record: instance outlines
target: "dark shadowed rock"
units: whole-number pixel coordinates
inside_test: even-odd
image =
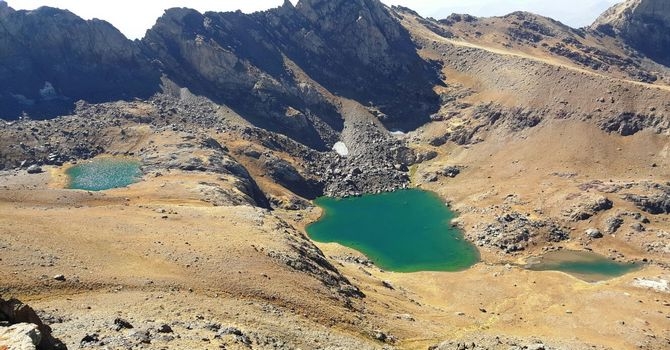
[[[28,174],[38,174],[43,172],[42,168],[40,166],[36,165],[30,165],[26,170]]]
[[[128,39],[109,23],[98,20],[85,21],[69,11],[46,7],[31,11],[15,11],[0,1],[0,53],[0,82],[0,118],[15,119],[25,111],[34,118],[44,118],[66,113],[74,108],[74,102],[81,99],[91,102],[99,102],[150,96],[159,88],[159,73],[149,66],[149,59],[143,57],[134,43]]]
[[[591,228],[585,231],[586,236],[593,239],[598,239],[603,237],[603,235],[601,231],[597,229]]]
[[[157,330],[157,332],[162,333],[173,333],[173,329],[168,325],[166,324],[162,324]]]
[[[114,321],[114,323],[116,331],[120,331],[122,329],[132,329],[134,328],[132,324],[126,320],[121,318],[116,318]]]
[[[611,234],[615,233],[621,226],[624,222],[624,220],[618,216],[613,216],[608,218],[607,218],[605,222],[606,228],[606,233]]]
[[[623,198],[635,204],[639,208],[644,211],[655,215],[667,213],[670,213],[670,194],[664,193],[665,194],[648,195],[650,196],[640,195],[625,195]]]
[[[610,8],[597,19],[591,28],[607,35],[620,37],[629,45],[654,60],[665,65],[670,65],[670,30],[670,3],[666,0],[627,0]]]
[[[264,167],[272,179],[277,183],[290,190],[294,193],[304,198],[313,199],[319,196],[323,195],[323,188],[321,184],[316,181],[303,177],[294,166],[284,160],[272,155],[264,155],[261,159],[263,162]]]

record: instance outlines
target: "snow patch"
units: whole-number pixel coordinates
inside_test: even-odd
[[[349,150],[345,143],[340,141],[336,143],[335,143],[332,149],[341,156],[344,157],[348,156],[349,154]]]
[[[43,100],[49,101],[53,100],[58,99],[58,95],[53,85],[48,81],[46,81],[43,88],[39,90],[39,92]]]
[[[633,282],[633,286],[641,288],[647,288],[655,290],[661,292],[670,293],[670,281],[662,279],[655,279],[635,278]]]

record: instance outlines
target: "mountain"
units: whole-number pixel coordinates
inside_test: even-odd
[[[179,84],[213,100],[230,106],[260,127],[281,132],[317,148],[324,149],[323,139],[342,130],[342,121],[334,106],[316,86],[322,86],[331,93],[376,106],[389,117],[384,121],[389,127],[414,128],[424,123],[429,115],[437,110],[437,98],[431,87],[439,82],[433,67],[418,56],[408,33],[379,1],[310,1],[300,1],[296,8],[288,0],[279,8],[249,15],[238,12],[201,14],[191,9],[169,9],[147,33],[142,43],[146,56],[155,58],[159,62],[161,72]],[[291,118],[285,114],[292,109],[299,113]]]
[[[391,128],[412,129],[424,124],[437,109],[438,99],[431,87],[440,83],[435,67],[419,57],[408,33],[388,9],[377,0],[327,1],[301,1],[296,8],[288,1],[276,9],[247,15],[240,12],[201,14],[194,10],[177,8],[166,11],[140,42],[131,42],[105,21],[84,21],[68,11],[44,7],[34,11],[14,11],[3,1],[0,10],[2,53],[0,77],[4,80],[0,93],[7,106],[0,113],[4,118],[13,119],[25,112],[38,119],[71,112],[75,101],[82,99],[94,103],[123,99],[146,98],[159,90],[160,76],[216,102],[230,106],[257,126],[285,134],[320,150],[329,148],[342,128],[342,120],[334,105],[317,87],[322,86],[332,93],[375,107],[385,115],[384,124]]]
[[[660,63],[670,65],[670,30],[670,3],[663,0],[627,0],[610,8],[597,19],[591,28],[606,34],[619,37],[627,44]]]
[[[204,12],[181,7],[167,10],[141,40],[130,41],[104,21],[84,21],[66,10],[15,11],[0,2],[0,157],[0,349],[8,333],[22,343],[37,343],[34,327],[16,323],[47,323],[67,347],[221,349],[666,349],[669,338],[665,295],[670,289],[670,66],[648,49],[662,40],[663,2],[629,1],[609,11],[594,27],[574,29],[552,19],[524,11],[487,19],[457,13],[441,19],[425,18],[405,7],[389,7],[376,0],[303,0],[253,14]],[[407,188],[430,191],[458,215],[448,223],[479,250],[481,262],[464,271],[402,273],[385,270],[353,248],[311,241],[305,229],[324,214],[313,199],[323,196],[341,198],[345,205],[365,196]],[[98,192],[68,189],[73,168],[120,157],[126,167],[140,166],[140,180],[127,186]],[[606,276],[598,267],[588,274],[527,270],[534,262],[570,264],[595,253],[594,261],[610,260],[629,272],[621,277]],[[360,210],[360,215],[383,222],[390,214],[382,210]],[[35,312],[13,299],[15,295],[30,303]],[[99,171],[96,175],[113,178],[116,174]],[[389,234],[379,244],[393,243]]]
[[[11,119],[18,117],[25,111],[35,118],[42,119],[70,112],[75,101],[82,99],[94,103],[122,99],[147,98],[158,90],[159,76],[133,42],[129,41],[109,23],[98,20],[85,21],[68,11],[45,7],[32,11],[16,11],[9,7],[6,2],[0,1],[0,102],[3,107],[0,111],[0,117]]]

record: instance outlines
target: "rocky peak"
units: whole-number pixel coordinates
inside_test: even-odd
[[[150,96],[158,86],[158,75],[152,72],[147,61],[141,57],[136,46],[108,22],[97,20],[86,21],[68,11],[49,7],[41,7],[32,11],[15,11],[6,6],[0,8],[0,61],[0,82],[0,104],[2,108],[0,118],[12,119],[26,112],[34,117],[43,118],[67,113],[73,109],[74,102],[80,99],[97,102]]]
[[[670,66],[670,53],[667,49],[670,45],[670,1],[664,0],[629,0],[612,7],[602,14],[590,28],[604,34],[619,37],[627,44],[660,63]]]
[[[295,6],[288,0],[278,8],[251,14],[233,12],[201,14],[189,9],[171,9],[161,18],[142,41],[145,54],[160,61],[163,73],[175,82],[215,101],[229,106],[261,128],[284,133],[318,149],[330,148],[318,140],[324,135],[311,120],[315,117],[324,122],[326,129],[340,130],[342,125],[333,105],[309,87],[309,82],[297,81],[292,68],[287,66],[287,59],[308,74],[310,78],[336,94],[378,107],[388,118],[384,122],[391,126],[409,129],[422,125],[436,109],[438,100],[432,88],[438,83],[436,69],[419,57],[409,34],[393,15],[392,11],[377,0],[348,0],[344,1],[302,0]],[[291,118],[282,114],[297,110]]]
[[[251,14],[239,12],[200,12],[185,8],[168,9],[141,41],[131,42],[106,21],[86,21],[67,11],[44,7],[34,11],[14,11],[4,5],[0,23],[0,81],[9,82],[0,86],[1,118],[15,119],[25,111],[40,118],[67,113],[76,101],[82,99],[92,103],[146,97],[158,89],[161,76],[194,93],[230,107],[258,127],[282,133],[319,150],[329,149],[343,125],[335,104],[313,86],[320,85],[336,95],[355,100],[380,112],[378,116],[387,127],[408,130],[423,125],[438,108],[439,100],[433,88],[440,83],[437,67],[419,57],[415,44],[392,10],[377,0],[302,0],[295,6],[287,0],[278,8]],[[295,73],[295,67],[307,74],[307,78]]]
[[[394,19],[384,5],[377,0],[355,0],[341,1],[319,0],[301,0],[297,5],[297,9],[323,36],[328,36],[353,54],[365,64],[377,64],[382,63],[392,65],[392,61],[388,55],[394,43],[399,43],[403,41],[402,34],[403,30],[399,23]]]
[[[0,0],[0,16],[3,16],[9,13],[14,11],[13,9],[9,7],[7,3],[4,1]]]
[[[293,4],[290,0],[284,0],[284,1],[281,7],[279,8],[288,9],[293,9],[295,8]]]
[[[283,41],[289,40],[287,53],[295,61],[299,62],[307,72],[330,90],[363,103],[374,105],[387,115],[387,119],[382,121],[388,126],[404,129],[411,129],[428,121],[424,117],[434,112],[437,98],[432,90],[437,83],[435,69],[417,55],[416,48],[406,29],[400,24],[393,11],[377,0],[301,0],[296,6],[296,15],[281,20],[285,23],[294,23],[294,26],[282,31]],[[416,103],[420,100],[425,101],[423,105]]]

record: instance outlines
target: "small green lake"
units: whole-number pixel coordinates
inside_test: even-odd
[[[80,163],[70,168],[66,172],[69,178],[69,184],[68,188],[93,191],[99,191],[123,187],[127,186],[138,181],[142,175],[140,168],[140,162],[124,158],[100,158]]]
[[[535,271],[559,271],[567,273],[586,281],[593,282],[605,280],[620,276],[641,268],[641,264],[617,262],[600,255],[591,252],[581,251],[560,250],[547,253],[539,257],[534,257],[529,260],[525,268]]]
[[[402,272],[431,271],[458,271],[467,269],[479,261],[479,254],[476,248],[465,239],[460,231],[449,224],[454,215],[436,194],[414,189],[375,195],[338,199],[324,197],[316,200],[316,204],[322,208],[324,212],[320,220],[307,227],[308,234],[315,241],[326,243],[335,242],[362,252],[378,266],[391,271]]]

